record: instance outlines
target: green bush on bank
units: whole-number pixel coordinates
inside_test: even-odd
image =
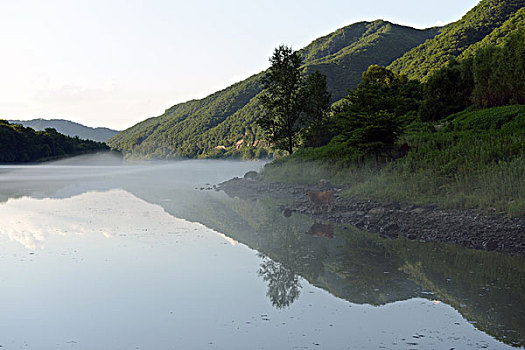
[[[346,196],[359,196],[381,200],[391,200],[421,204],[436,204],[446,208],[475,208],[490,212],[501,212],[512,215],[525,215],[525,104],[487,109],[471,109],[448,117],[437,124],[417,123],[409,125],[400,142],[407,142],[412,148],[405,157],[392,161],[386,161],[378,166],[372,161],[356,163],[354,155],[346,153],[342,146],[329,145],[321,148],[300,150],[292,156],[284,158],[266,166],[263,172],[266,181],[285,181],[299,183],[312,183],[324,178],[344,187]]]

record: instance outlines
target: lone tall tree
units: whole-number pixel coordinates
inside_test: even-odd
[[[302,110],[301,103],[301,89],[303,80],[301,72],[302,59],[297,52],[295,52],[289,47],[281,44],[274,52],[270,59],[271,65],[266,75],[262,78],[263,92],[260,100],[264,109],[263,114],[256,122],[265,130],[267,138],[273,143],[275,148],[285,150],[292,154],[294,146],[298,143],[298,134],[301,128],[300,119]]]

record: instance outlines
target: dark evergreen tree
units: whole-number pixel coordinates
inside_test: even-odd
[[[338,116],[338,126],[341,131],[339,135],[335,137],[336,141],[344,144],[349,149],[357,150],[361,155],[374,154],[377,164],[382,152],[389,154],[393,146],[401,133],[401,120],[393,115],[383,111],[366,114],[358,114],[340,113]]]
[[[420,109],[420,116],[422,121],[435,121],[462,110],[471,105],[471,96],[473,88],[472,63],[470,59],[465,60],[461,63],[454,59],[451,59],[447,67],[441,69],[432,75],[424,86],[423,91],[424,100]]]
[[[343,103],[339,105],[335,118],[337,129],[339,134],[334,138],[334,142],[342,144],[351,151],[358,151],[361,155],[374,154],[377,162],[382,152],[389,153],[400,135],[405,116],[417,109],[421,95],[420,84],[416,81],[408,81],[405,77],[378,66],[371,66],[363,75],[363,82],[355,91],[350,91]]]
[[[330,122],[329,113],[331,96],[327,89],[326,76],[317,71],[308,76],[305,80],[302,97],[303,97],[303,122],[305,126],[303,133],[303,138],[302,142],[304,147],[319,147],[327,144],[333,136],[330,129]]]

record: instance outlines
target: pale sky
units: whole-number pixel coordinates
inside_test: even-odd
[[[159,115],[174,104],[196,98],[201,98],[269,67],[268,58],[276,46],[284,43],[298,50],[318,37],[355,22],[366,20],[384,19],[394,23],[422,28],[449,23],[458,19],[477,4],[479,0],[304,0],[300,1],[282,0],[253,1],[229,0],[216,1],[138,0],[33,0],[0,0],[0,119],[63,118],[91,126],[104,126],[121,130],[147,118]]]

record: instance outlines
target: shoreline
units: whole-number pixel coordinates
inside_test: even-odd
[[[499,215],[486,215],[476,210],[459,210],[441,209],[434,205],[420,206],[407,203],[374,201],[360,198],[345,198],[339,195],[340,189],[327,182],[322,182],[310,185],[298,185],[278,182],[267,183],[258,179],[246,178],[234,178],[216,186],[217,190],[224,191],[227,195],[247,200],[255,200],[259,198],[270,197],[284,200],[278,209],[289,214],[294,212],[310,216],[315,220],[350,225],[392,239],[402,236],[408,239],[424,242],[437,242],[457,244],[465,248],[499,252],[515,256],[525,256],[525,217],[510,218]],[[315,212],[306,194],[309,191],[325,191],[334,190],[334,209],[330,212],[323,210]],[[285,205],[285,201],[292,204]]]

